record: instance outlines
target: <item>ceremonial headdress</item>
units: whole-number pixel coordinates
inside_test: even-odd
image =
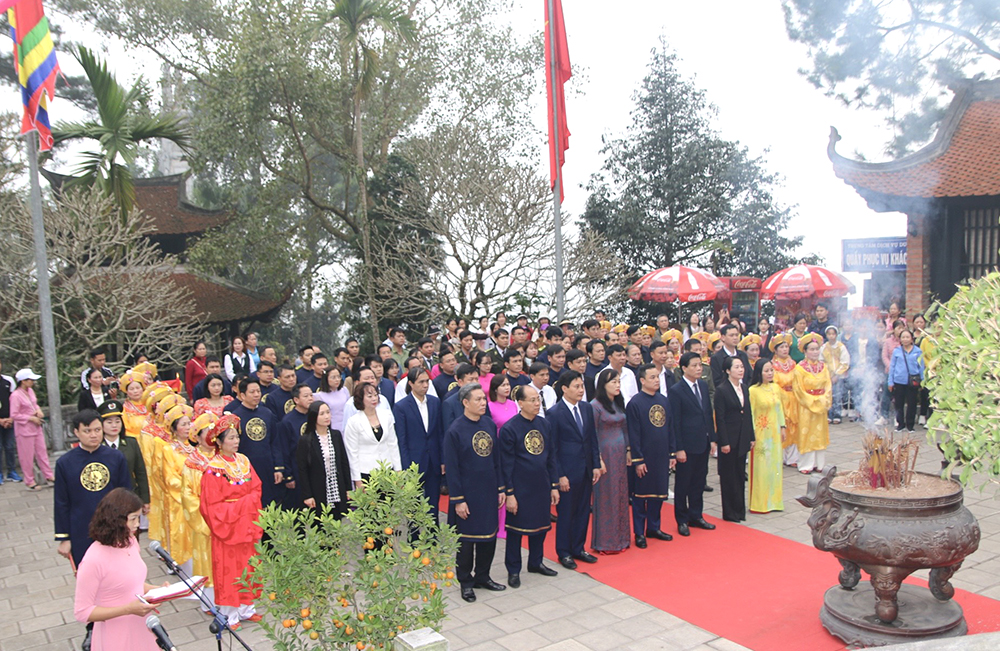
[[[193,415],[193,409],[189,406],[185,404],[178,404],[167,410],[163,418],[165,428],[172,428],[172,425],[177,421],[186,416],[189,417]]]
[[[213,446],[219,435],[230,429],[235,429],[238,431],[241,423],[240,419],[237,415],[230,413],[226,413],[216,421],[206,438],[206,443]]]
[[[160,401],[173,394],[172,390],[167,385],[160,385],[150,390],[144,391],[145,398],[144,402],[148,410],[152,412]]]
[[[122,374],[119,378],[119,386],[125,389],[133,382],[137,382],[145,389],[146,384],[143,378],[133,375],[131,370]]]
[[[141,403],[147,403],[149,399],[151,394],[156,390],[162,388],[170,390],[168,386],[161,382],[154,382],[145,387],[143,393],[140,399]]]
[[[762,343],[762,339],[759,334],[754,333],[750,333],[741,339],[737,347],[739,351],[740,350],[745,351],[748,346],[752,344],[757,344],[758,346]]]
[[[805,352],[806,347],[809,343],[814,341],[820,345],[824,344],[823,343],[823,337],[816,333],[807,333],[799,339],[798,348],[801,352]]]
[[[628,328],[628,324],[623,323],[619,323],[612,328],[612,331],[621,334],[626,332]]]
[[[197,435],[204,430],[212,428],[219,419],[213,412],[205,412],[195,418],[188,436],[189,438],[189,442],[193,445],[197,445]]]
[[[676,339],[680,341],[682,337],[682,333],[676,329],[670,329],[663,333],[661,339],[664,343],[668,343],[672,339]]]
[[[710,338],[710,334],[704,331],[700,331],[693,334],[690,338],[696,339],[702,342],[702,344],[707,344]]]
[[[157,402],[155,411],[163,417],[165,417],[166,413],[176,406],[179,405],[185,404],[184,399],[171,391]]]
[[[605,320],[601,320],[599,324],[600,328],[606,331],[611,331],[612,327],[612,325],[609,321]]]
[[[710,346],[721,339],[721,334],[717,331],[708,335],[707,343]]]
[[[143,362],[133,367],[130,371],[136,378],[144,378],[148,375],[151,379],[157,377],[157,367],[153,364],[149,362]],[[147,383],[143,380],[140,380],[143,384]]]
[[[640,331],[643,335],[647,335],[651,336],[655,334],[656,330],[653,326],[647,325],[643,325],[645,326],[641,326]]]
[[[782,334],[774,335],[770,341],[768,347],[771,352],[775,351],[778,345],[785,343],[787,343],[790,347],[793,342],[793,336],[789,333],[784,333]]]

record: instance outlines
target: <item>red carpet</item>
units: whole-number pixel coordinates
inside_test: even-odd
[[[665,531],[675,536],[672,542],[650,540],[647,550],[632,548],[618,555],[601,555],[595,565],[579,564],[579,570],[599,581],[717,635],[757,651],[770,649],[819,651],[845,648],[843,643],[826,632],[818,618],[825,590],[836,584],[840,566],[833,556],[812,547],[736,524],[708,518],[718,529],[711,531],[693,529],[690,538],[677,536],[671,504],[664,504],[662,520]],[[956,589],[955,600],[963,607],[970,634],[1000,631],[1000,601]],[[546,556],[558,571],[568,571],[557,565],[553,529],[546,538]],[[927,585],[919,579],[910,579],[911,584]]]

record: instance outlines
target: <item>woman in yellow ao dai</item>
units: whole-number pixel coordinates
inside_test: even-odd
[[[799,347],[806,357],[795,367],[793,386],[795,395],[799,402],[798,415],[798,429],[799,471],[805,475],[823,468],[825,461],[825,451],[829,444],[829,424],[827,416],[832,402],[832,385],[828,367],[820,360],[821,335],[810,333],[799,339]]]
[[[215,452],[214,444],[208,439],[218,418],[214,413],[203,413],[196,418],[189,433],[189,442],[195,447],[186,460],[183,471],[182,501],[185,519],[192,538],[193,575],[206,576],[209,580],[207,585],[211,585],[212,570],[211,549],[211,533],[200,512],[202,476]]]
[[[189,576],[191,572],[190,562],[192,558],[192,539],[183,504],[183,476],[185,463],[193,448],[187,441],[191,426],[192,408],[185,404],[179,404],[168,411],[165,416],[165,429],[173,436],[172,441],[161,446],[163,482],[165,490],[165,511],[168,525],[165,534],[166,538],[163,542],[176,562],[182,566]]]
[[[790,348],[792,344],[792,334],[785,333],[773,336],[769,344],[769,348],[774,354],[772,360],[772,366],[774,370],[774,382],[781,390],[781,398],[786,430],[785,436],[782,443],[784,464],[793,467],[797,466],[799,458],[798,445],[798,418],[799,402],[794,392],[794,372],[797,364],[790,356]]]

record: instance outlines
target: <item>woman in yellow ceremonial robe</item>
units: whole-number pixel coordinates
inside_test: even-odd
[[[788,333],[773,336],[768,347],[773,354],[772,365],[774,372],[774,382],[781,390],[782,404],[785,422],[786,432],[782,443],[783,449],[783,461],[786,466],[796,467],[799,461],[798,440],[798,416],[799,402],[794,392],[793,382],[796,363],[790,356],[790,349],[792,342],[792,335]]]
[[[150,495],[150,510],[148,516],[148,533],[150,540],[163,541],[164,537],[163,493],[162,476],[158,464],[154,464],[154,452],[158,451],[156,441],[163,439],[165,435],[162,429],[162,416],[157,414],[157,408],[160,402],[174,394],[168,386],[161,384],[151,384],[144,392],[144,400],[149,416],[147,423],[140,432],[140,448],[147,471]]]
[[[142,450],[141,432],[148,422],[149,418],[149,413],[142,398],[145,386],[141,380],[130,371],[123,374],[119,379],[119,384],[124,390],[126,398],[123,402],[123,412],[122,417],[125,434],[136,439]]]
[[[774,382],[774,369],[771,361],[762,358],[754,368],[752,383],[749,392],[756,442],[751,452],[749,469],[750,479],[749,495],[750,499],[749,510],[754,513],[763,513],[783,510],[782,471],[782,442],[786,433],[784,412],[782,404],[784,391]]]
[[[192,569],[192,538],[185,514],[183,502],[183,478],[185,463],[188,457],[194,449],[187,440],[192,424],[191,417],[193,409],[185,404],[178,404],[167,412],[165,418],[166,429],[171,433],[172,440],[162,446],[162,468],[165,491],[165,510],[168,515],[168,526],[164,543],[173,558],[190,577]]]
[[[827,414],[832,402],[832,384],[828,368],[820,359],[821,336],[815,333],[808,333],[799,340],[799,347],[805,357],[795,368],[793,384],[795,395],[799,402],[798,419],[799,473],[809,474],[814,470],[821,470],[825,462],[825,451],[829,444],[829,425]]]
[[[202,477],[215,451],[214,445],[209,441],[210,434],[219,417],[212,413],[203,413],[193,421],[188,437],[193,449],[185,461],[183,471],[182,502],[185,521],[191,537],[192,545],[193,575],[209,577],[206,586],[211,586],[212,567],[211,562],[211,533],[200,512]],[[211,587],[205,587],[206,593],[209,598],[214,600],[214,592]]]

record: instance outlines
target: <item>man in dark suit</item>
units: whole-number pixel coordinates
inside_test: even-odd
[[[428,394],[429,373],[423,366],[417,366],[410,370],[406,378],[408,395],[394,404],[395,431],[403,467],[407,467],[416,462],[422,475],[424,494],[429,503],[432,516],[437,520],[439,507],[441,476],[443,470],[441,404],[439,399]]]
[[[723,368],[723,361],[728,357],[735,357],[740,359],[743,363],[745,374],[741,384],[748,389],[752,372],[747,354],[737,348],[740,338],[740,331],[735,325],[727,324],[721,327],[719,331],[721,336],[721,346],[711,357],[710,365],[712,373],[712,382],[717,388],[726,378],[726,374]]]
[[[595,563],[597,558],[585,551],[584,547],[591,510],[592,487],[600,477],[599,449],[592,406],[583,400],[585,393],[584,377],[579,372],[566,370],[560,378],[559,383],[562,388],[562,399],[546,414],[556,449],[556,460],[559,488],[562,496],[557,507],[558,523],[556,534],[556,551],[561,564],[569,569],[575,569],[577,565],[574,559],[589,563]]]
[[[123,429],[122,412],[122,403],[116,400],[106,400],[98,410],[101,418],[104,440],[104,445],[120,451],[125,457],[132,482],[132,488],[142,501],[143,505],[143,515],[148,514],[150,501],[148,478],[146,469],[137,439],[121,435]]]
[[[677,441],[674,512],[680,536],[689,536],[691,526],[709,530],[715,529],[715,525],[708,523],[703,516],[703,495],[707,477],[709,453],[716,451],[716,435],[708,384],[701,379],[703,368],[700,353],[686,352],[681,356],[680,367],[683,372],[682,379],[674,385],[669,398],[674,426],[674,434]]]

